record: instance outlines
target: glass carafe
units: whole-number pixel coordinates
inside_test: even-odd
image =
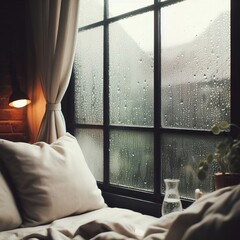
[[[182,205],[178,188],[180,180],[178,179],[164,179],[165,185],[165,192],[164,199],[162,205],[162,215],[165,215],[169,213],[178,211],[182,211]]]

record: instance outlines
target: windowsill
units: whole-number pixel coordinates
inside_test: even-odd
[[[162,207],[161,201],[157,202],[149,201],[136,198],[132,197],[130,197],[114,193],[107,192],[102,190],[102,194],[105,200],[106,204],[110,207],[115,207],[124,208],[139,212],[143,214],[145,214],[157,217],[161,217],[161,205]],[[181,199],[182,204],[184,209],[190,206],[194,201],[195,200],[191,200]]]

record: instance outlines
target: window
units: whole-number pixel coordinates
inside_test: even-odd
[[[212,124],[222,120],[231,121],[236,118],[232,115],[233,106],[233,78],[238,75],[231,72],[231,36],[230,32],[231,18],[230,0],[185,0],[181,1],[171,0],[159,1],[155,0],[97,0],[91,1],[81,0],[79,25],[78,44],[73,68],[74,120],[72,127],[75,135],[78,139],[91,169],[104,193],[133,198],[155,203],[162,203],[164,188],[163,178],[180,178],[180,193],[184,202],[194,198],[194,189],[199,188],[206,192],[213,190],[211,177],[203,182],[198,181],[196,174],[197,164],[214,146],[218,140],[209,130]]]

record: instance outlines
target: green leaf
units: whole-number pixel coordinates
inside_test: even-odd
[[[213,154],[209,153],[211,154],[208,154],[206,160],[209,165],[213,160]]]
[[[215,124],[215,125],[212,126],[211,130],[213,134],[218,135],[221,131],[219,127]]]
[[[221,130],[225,130],[229,128],[230,126],[230,124],[226,121],[221,121],[219,125],[219,127]]]

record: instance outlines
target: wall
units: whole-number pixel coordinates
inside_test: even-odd
[[[27,108],[17,109],[8,106],[8,99],[11,93],[11,81],[10,60],[12,60],[16,68],[17,78],[23,90],[26,89],[26,72],[26,67],[25,24],[25,5],[23,0],[6,0],[0,2],[0,138],[2,138],[14,141],[28,141]]]

